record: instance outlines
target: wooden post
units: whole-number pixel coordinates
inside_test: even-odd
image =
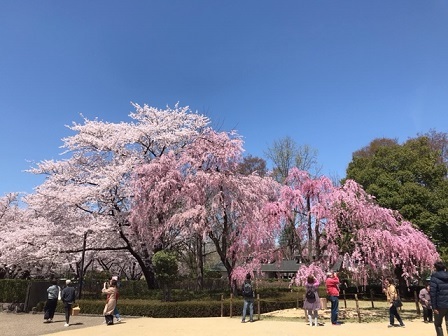
[[[223,294],[221,294],[221,317],[225,316],[224,315],[224,301]]]
[[[358,322],[361,323],[361,317],[360,312],[358,299],[358,295],[356,293],[355,296],[356,309],[358,317]]]
[[[230,318],[234,317],[233,316],[233,293],[231,293],[230,296],[230,310],[229,315],[230,313]]]
[[[416,309],[418,316],[421,316],[421,312],[419,302],[419,298],[417,293],[417,289],[416,291],[415,289],[414,294],[416,306]]]
[[[346,308],[347,308],[346,293],[344,288],[343,292],[344,306]]]
[[[298,289],[297,293],[296,308],[297,309],[299,309],[299,295],[300,291]]]
[[[257,306],[258,320],[262,319],[261,318],[261,313],[260,300],[260,296],[261,295],[257,294]]]
[[[374,308],[374,294],[373,289],[370,289],[370,295],[371,303],[371,307]]]

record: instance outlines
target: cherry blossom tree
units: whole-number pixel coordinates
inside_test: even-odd
[[[195,244],[199,252],[204,242],[212,242],[229,275],[229,284],[234,287],[248,273],[257,272],[261,263],[277,258],[279,235],[286,225],[291,225],[299,240],[299,257],[315,264],[308,270],[327,269],[338,260],[343,260],[343,266],[358,281],[365,283],[368,276],[381,276],[393,272],[406,279],[418,276],[423,269],[430,267],[438,255],[434,246],[425,235],[395,212],[381,207],[354,181],[348,180],[340,187],[335,187],[326,177],[314,178],[295,168],[291,169],[283,188],[269,176],[241,173],[243,141],[236,133],[217,132],[209,128],[207,118],[180,107],[161,109],[134,104],[135,112],[130,114],[131,122],[112,123],[85,119],[82,125],[75,123],[68,128],[76,134],[63,139],[64,159],[41,161],[29,172],[46,175],[46,180],[24,199],[27,209],[19,209],[17,194],[0,199],[0,225],[5,233],[1,238],[0,262],[9,265],[46,263],[45,266],[64,265],[79,273],[82,252],[86,252],[87,261],[83,270],[99,258],[105,258],[103,266],[115,269],[109,258],[130,258],[138,264],[150,288],[155,287],[152,257],[159,250],[175,250],[187,242]],[[202,255],[197,253],[198,275],[202,272]]]
[[[372,197],[365,192],[359,184],[352,180],[347,180],[341,188],[335,189],[330,198],[331,207],[327,217],[326,234],[326,244],[330,251],[335,251],[337,246],[338,255],[342,256],[344,267],[352,273],[355,279],[364,284],[369,276],[386,276],[395,275],[404,280],[421,277],[422,271],[430,269],[439,256],[434,245],[426,235],[407,221],[403,220],[402,216],[396,211],[379,206]]]
[[[299,246],[297,246],[297,250],[300,254],[301,259],[311,261],[314,259],[320,260],[322,251],[320,245],[321,237],[325,221],[316,214],[316,210],[323,206],[327,195],[332,192],[333,188],[331,181],[325,177],[311,178],[309,173],[298,169],[294,167],[290,171],[285,181],[285,185],[281,191],[281,203],[282,213],[286,215],[282,219],[285,225],[291,225],[295,230],[295,234],[298,238]]]
[[[314,265],[327,270],[339,260],[343,260],[342,267],[350,273],[355,281],[366,285],[368,277],[379,277],[394,274],[403,279],[408,279],[420,276],[422,271],[431,268],[438,255],[434,245],[424,234],[402,218],[396,211],[380,207],[355,181],[348,180],[340,187],[334,187],[329,179],[323,178],[311,179],[308,173],[292,168],[288,176],[287,183],[282,189],[279,202],[273,203],[269,206],[278,210],[271,213],[283,224],[297,213],[302,220],[297,222],[295,228],[297,235],[301,236],[305,244],[300,257],[312,265],[309,271],[319,278],[322,274],[315,273]],[[296,282],[301,284],[308,269],[304,268],[296,277]]]
[[[26,201],[30,210],[47,220],[53,226],[46,228],[46,236],[52,236],[52,242],[45,245],[44,253],[47,258],[64,253],[79,259],[84,235],[88,231],[86,250],[95,252],[104,251],[125,251],[137,261],[150,287],[154,287],[154,274],[152,270],[151,258],[154,252],[152,248],[130,224],[128,217],[131,205],[132,191],[130,187],[131,172],[140,165],[171,152],[179,151],[203,131],[209,122],[206,117],[190,111],[188,107],[167,108],[163,110],[152,107],[134,104],[135,111],[129,115],[133,121],[129,122],[113,123],[85,119],[83,124],[74,123],[67,127],[77,134],[63,139],[63,144],[65,159],[57,161],[52,160],[40,162],[29,172],[47,175],[46,180],[36,188],[36,192],[26,197]]]
[[[154,248],[158,245],[160,249],[169,249],[174,243],[194,236],[198,238],[200,243],[205,239],[210,239],[214,244],[221,261],[227,270],[229,277],[229,285],[234,286],[234,281],[244,277],[248,273],[258,269],[262,261],[270,259],[277,248],[276,243],[279,228],[277,222],[268,220],[265,205],[275,199],[278,184],[270,177],[262,177],[255,174],[244,175],[238,172],[239,165],[242,161],[242,140],[234,134],[218,133],[210,129],[199,136],[192,142],[184,147],[181,152],[167,154],[139,167],[135,172],[134,185],[134,202],[131,212],[132,227]]]
[[[16,254],[15,244],[10,244],[13,233],[20,225],[22,214],[23,213],[19,206],[19,193],[10,193],[0,198],[0,228],[2,233],[0,236],[0,278],[10,277],[13,278],[22,273],[24,264],[18,263],[16,259],[12,260],[8,256]]]

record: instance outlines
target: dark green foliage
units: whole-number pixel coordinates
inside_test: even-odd
[[[7,279],[2,279],[0,282],[0,302],[6,302],[10,303],[17,302],[25,302],[29,280]]]
[[[174,284],[178,277],[178,267],[175,253],[170,251],[161,250],[155,253],[152,259],[154,273],[157,281],[159,285],[163,288],[163,301],[171,301],[171,286]]]
[[[176,280],[178,276],[178,267],[176,257],[174,253],[167,251],[162,250],[155,253],[152,259],[153,266],[157,281],[159,282],[159,284],[169,285],[173,284]]]
[[[221,316],[221,300],[195,301],[169,302],[163,302],[156,300],[118,300],[118,306],[121,316],[142,316],[158,318],[200,317],[214,317]],[[297,302],[294,297],[292,300],[282,301],[273,299],[261,300],[260,305],[261,313],[296,307]],[[81,309],[81,314],[101,315],[104,308],[105,302],[100,300],[81,300],[77,302]],[[235,297],[232,301],[232,311],[234,316],[242,313],[243,300]],[[224,299],[224,316],[230,316],[230,298]],[[63,313],[64,309],[62,303],[58,301],[57,312]],[[38,310],[42,310],[45,302],[41,302],[38,306]],[[257,307],[257,302],[254,306]]]
[[[404,218],[416,225],[432,239],[442,254],[448,255],[448,230],[447,226],[448,214],[448,172],[447,163],[439,144],[434,142],[434,133],[430,136],[421,136],[417,138],[410,139],[400,146],[395,139],[375,139],[366,147],[354,153],[347,170],[347,179],[352,179],[361,184],[365,191],[375,197],[380,206],[399,211]]]
[[[120,298],[137,299],[160,299],[160,292],[157,290],[150,290],[148,289],[146,281],[142,280],[135,281],[122,281],[119,290]]]

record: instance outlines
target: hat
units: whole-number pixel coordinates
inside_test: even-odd
[[[71,280],[69,279],[67,279],[65,283],[67,284],[65,285],[67,285],[71,284]]]
[[[333,274],[333,272],[329,271],[325,274],[328,276],[332,276]]]

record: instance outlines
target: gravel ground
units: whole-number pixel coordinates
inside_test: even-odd
[[[264,336],[281,336],[304,335],[311,336],[324,335],[329,333],[333,336],[359,335],[366,336],[411,336],[434,335],[435,331],[433,324],[424,324],[421,319],[405,320],[406,327],[387,328],[387,321],[366,323],[358,323],[354,322],[346,323],[340,326],[333,326],[327,323],[323,326],[311,327],[306,324],[303,319],[289,318],[285,319],[277,318],[262,319],[253,323],[241,323],[240,317],[184,318],[167,319],[157,318],[126,318],[122,323],[111,326],[103,325],[103,316],[78,316],[72,317],[70,327],[63,327],[65,318],[61,315],[55,316],[55,322],[48,324],[43,324],[43,314],[24,314],[0,313],[0,335],[27,336],[125,336],[137,336],[141,335],[164,336],[243,336],[251,335]]]
[[[43,323],[43,314],[12,313],[0,312],[0,335],[23,336],[34,336],[55,333],[65,329],[73,329],[77,330],[83,328],[101,325],[104,320],[104,316],[72,316],[70,320],[70,327],[64,327],[65,321],[64,315],[60,314],[56,314],[54,317],[54,322],[50,323]]]

